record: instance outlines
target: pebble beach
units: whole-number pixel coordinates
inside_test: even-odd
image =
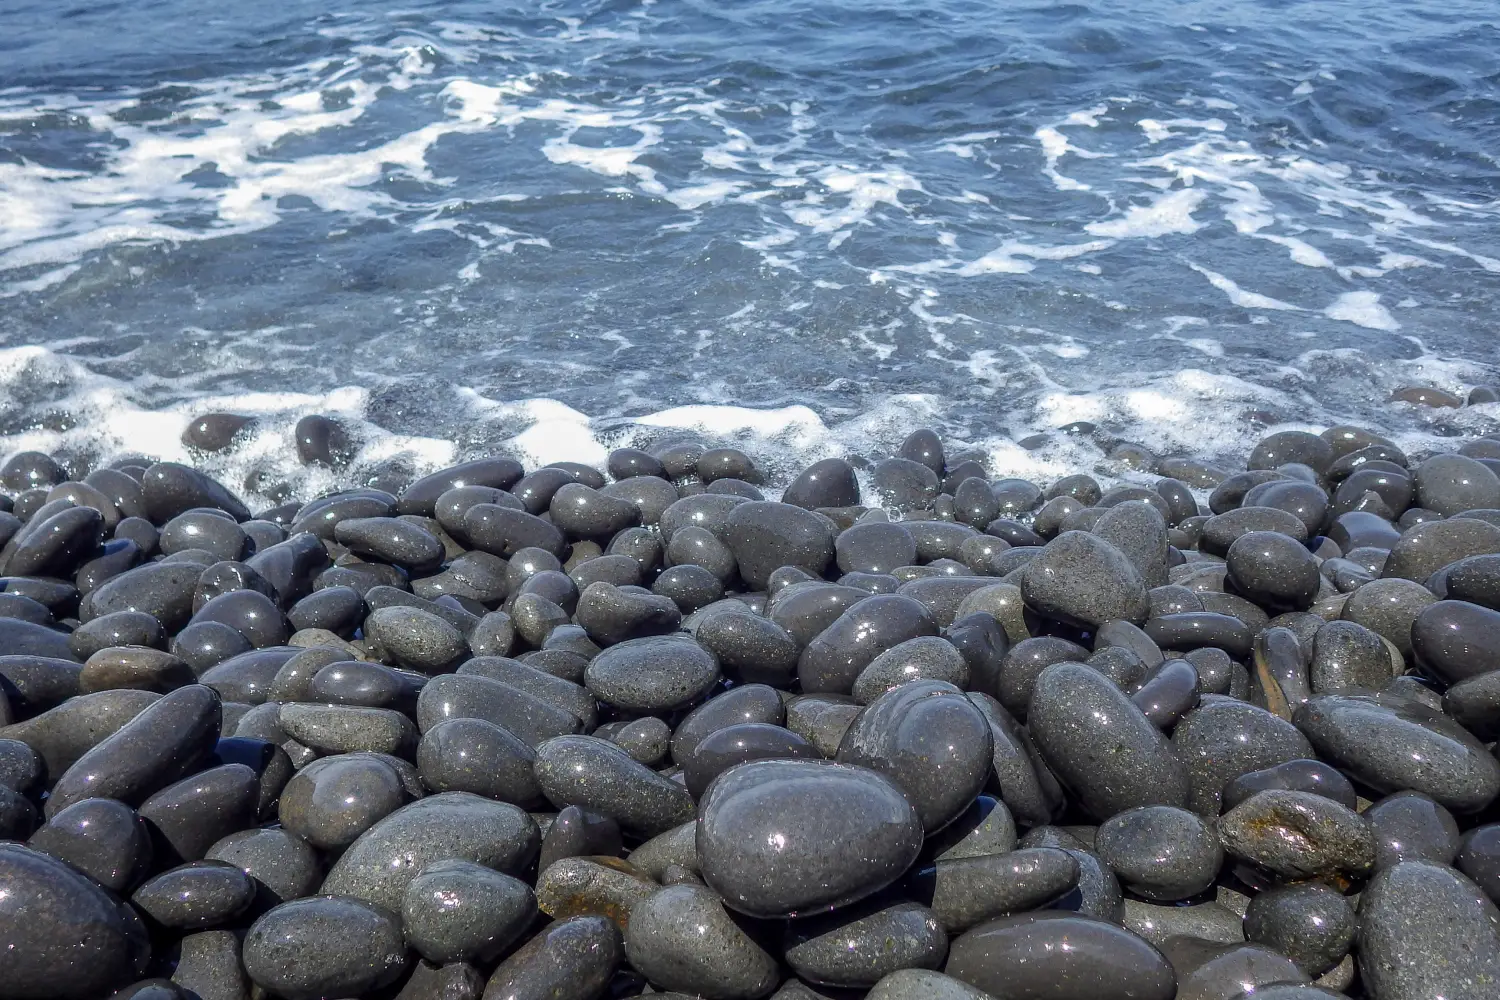
[[[1198,482],[1133,471],[1116,483],[1079,472],[1047,483],[995,476],[922,429],[887,454],[824,460],[776,483],[741,449],[680,437],[610,453],[605,468],[481,457],[389,489],[357,486],[259,511],[191,465],[126,458],[86,471],[29,451],[0,465],[0,887],[3,998],[577,1000],[640,996],[725,1000],[1273,1000],[1494,998],[1500,980],[1500,503],[1500,432],[1417,456],[1360,427],[1271,433],[1233,471],[1198,462]],[[344,428],[315,416],[286,443],[302,464],[335,463]],[[191,422],[186,447],[232,450],[247,421],[221,412]]]

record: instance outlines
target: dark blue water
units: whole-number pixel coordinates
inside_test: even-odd
[[[1121,440],[1168,454],[1240,455],[1269,427],[1365,422],[1411,443],[1500,424],[1497,405],[1435,412],[1386,402],[1394,387],[1430,383],[1455,392],[1500,379],[1495,288],[1500,284],[1500,32],[1494,3],[1267,2],[1054,4],[805,2],[484,4],[330,0],[205,6],[178,0],[67,5],[11,0],[0,15],[0,446],[59,449],[92,458],[129,450],[181,458],[176,438],[192,414],[217,407],[261,414],[261,431],[216,465],[237,486],[274,482],[305,492],[328,484],[288,460],[287,431],[300,414],[321,410],[349,419],[365,444],[347,479],[502,448],[537,458],[599,459],[608,445],[692,428],[789,464],[828,454],[879,454],[916,423],[934,424],[1005,472],[1044,477],[1080,468],[1119,473],[1104,457]],[[1078,419],[1097,425],[1091,436],[1056,431]]]

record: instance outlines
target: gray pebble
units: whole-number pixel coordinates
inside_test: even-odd
[[[952,942],[945,973],[998,997],[1021,996],[1049,1000],[1125,1000],[1172,1000],[1176,984],[1171,965],[1154,947],[1125,929],[1103,921],[1071,913],[1041,912],[999,918],[975,928]]]
[[[197,861],[163,872],[142,885],[131,897],[132,902],[158,924],[173,929],[203,929],[227,923],[247,910],[255,898],[256,889],[248,875],[235,866],[220,861]]]
[[[1334,968],[1348,954],[1358,928],[1358,921],[1351,905],[1340,893],[1326,885],[1314,882],[1268,889],[1258,894],[1251,900],[1244,919],[1245,937],[1290,957],[1307,976],[1318,976]]]
[[[519,689],[481,674],[442,674],[427,682],[417,700],[417,726],[424,733],[446,720],[458,718],[478,718],[502,727],[533,747],[552,737],[577,733],[583,728],[583,721],[570,712]]]
[[[462,961],[491,962],[506,951],[532,923],[537,913],[536,899],[526,882],[479,864],[462,860],[439,860],[426,864],[406,887],[401,906],[402,926],[408,943],[425,959],[438,963]]]
[[[1360,900],[1360,927],[1357,944],[1360,977],[1372,994],[1382,1000],[1424,1000],[1435,997],[1477,999],[1493,995],[1496,983],[1500,983],[1500,911],[1468,880],[1448,867],[1407,860],[1377,874],[1367,886]]]
[[[1185,899],[1203,892],[1216,879],[1223,860],[1223,853],[1215,831],[1199,816],[1185,809],[1166,806],[1147,806],[1124,811],[1109,818],[1100,826],[1096,839],[1096,850],[1129,890],[1149,900],[1170,901]]]
[[[503,961],[488,979],[484,995],[492,1000],[553,1000],[600,997],[605,993],[613,975],[625,957],[620,931],[613,922],[602,916],[589,915],[570,918],[547,926]]]
[[[323,704],[284,704],[279,711],[280,725],[289,737],[306,746],[325,753],[338,754],[366,751],[401,755],[417,743],[417,729],[406,716],[394,710]]]
[[[1182,719],[1174,729],[1171,744],[1188,771],[1191,787],[1188,806],[1202,816],[1218,816],[1225,784],[1242,774],[1262,770],[1287,761],[1314,757],[1312,746],[1294,726],[1265,710],[1235,699],[1218,696],[1204,696],[1201,705]]]
[[[1051,847],[1033,847],[985,856],[936,861],[935,865],[917,872],[911,879],[911,891],[914,898],[930,906],[941,925],[951,934],[956,934],[995,917],[1041,908],[1073,889],[1078,882],[1080,867],[1077,859],[1066,851]]]
[[[142,881],[150,871],[154,854],[149,830],[134,809],[114,799],[87,798],[59,810],[30,837],[29,846],[67,863],[114,893],[126,893]]]
[[[362,995],[393,982],[406,968],[407,956],[399,925],[392,915],[362,900],[324,895],[281,904],[258,919],[246,935],[242,950],[245,971],[259,987],[288,1000],[317,1000],[322,997]]]
[[[703,697],[719,679],[718,663],[713,655],[688,636],[660,636],[631,640],[611,647],[590,661],[585,674],[585,685],[600,700],[630,712],[653,714],[687,706]]]
[[[535,766],[536,777],[547,798],[560,808],[573,804],[615,819],[623,828],[648,838],[683,823],[693,815],[693,800],[684,787],[640,764],[613,743],[591,736],[561,736],[538,745]]]
[[[451,668],[468,653],[462,632],[437,616],[414,608],[393,606],[378,608],[368,615],[363,626],[367,639],[401,665],[427,673],[438,673]]]
[[[1257,793],[1228,812],[1219,820],[1219,832],[1226,854],[1257,865],[1284,879],[1306,879],[1345,873],[1357,876],[1369,871],[1374,865],[1375,845],[1370,828],[1360,815],[1324,796],[1307,791],[1271,790]]]
[[[1021,589],[1027,604],[1044,616],[1078,626],[1097,626],[1113,620],[1123,620],[1138,624],[1146,619],[1149,604],[1145,584],[1136,569],[1120,551],[1102,539],[1085,532],[1065,531],[1049,542],[1042,552],[1027,564],[1021,580]]]
[[[244,871],[255,883],[257,891],[257,908],[267,907],[311,895],[317,889],[323,878],[322,866],[316,851],[300,838],[278,827],[247,829],[227,836],[211,847],[205,855],[206,859],[226,862]]]
[[[933,911],[916,903],[904,902],[891,905],[868,904],[788,925],[784,953],[786,962],[801,979],[816,984],[847,987],[870,987],[890,973],[905,968],[937,969],[947,955],[948,937]]]
[[[1159,948],[1169,939],[1175,937],[1190,937],[1219,943],[1232,944],[1245,940],[1245,933],[1242,928],[1242,917],[1216,901],[1187,905],[1159,905],[1132,899],[1125,899],[1122,925]]]
[[[1375,841],[1375,868],[1380,871],[1404,860],[1420,860],[1442,865],[1452,865],[1462,843],[1458,825],[1450,812],[1427,796],[1417,792],[1399,792],[1380,800],[1367,808],[1362,815],[1371,828]]]
[[[937,626],[930,613],[921,603],[905,595],[861,595],[863,599],[840,615],[807,644],[798,661],[798,676],[804,693],[849,693],[860,673],[882,652],[912,638],[937,634]]]
[[[320,848],[333,849],[346,847],[377,822],[404,804],[407,797],[396,772],[377,756],[364,754],[342,754],[313,761],[293,776],[280,795],[279,818],[285,828]]]
[[[970,675],[968,665],[957,649],[946,639],[934,636],[921,636],[903,642],[879,654],[856,678],[851,693],[857,701],[868,704],[895,687],[917,680],[933,680],[944,681],[962,689],[969,687]]]

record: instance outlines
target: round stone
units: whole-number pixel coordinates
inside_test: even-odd
[[[494,961],[532,924],[537,914],[536,899],[530,887],[518,879],[472,862],[457,860],[441,860],[426,864],[405,889],[401,909],[402,925],[408,943],[427,960],[436,963],[467,961],[486,963]]]
[[[363,995],[395,980],[407,966],[407,954],[398,921],[389,913],[358,899],[322,896],[288,902],[267,912],[252,925],[243,943],[243,960],[246,973],[257,986],[287,1000],[317,1000],[322,997]]]
[[[1216,832],[1199,816],[1185,809],[1166,806],[1147,806],[1124,811],[1106,820],[1096,834],[1095,846],[1100,856],[1116,873],[1126,888],[1147,899],[1165,901],[1186,899],[1207,889],[1217,876],[1223,861],[1223,853]]]
[[[999,918],[976,927],[952,942],[945,973],[995,996],[1052,1000],[1173,1000],[1176,984],[1172,967],[1159,951],[1138,936],[1114,924],[1086,916],[1056,911],[1045,911]]]

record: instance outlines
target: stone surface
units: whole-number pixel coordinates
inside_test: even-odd
[[[995,996],[1034,1000],[1172,1000],[1176,986],[1172,967],[1154,947],[1125,929],[1100,920],[1068,913],[1042,912],[1000,918],[980,925],[952,942],[945,973]]]

